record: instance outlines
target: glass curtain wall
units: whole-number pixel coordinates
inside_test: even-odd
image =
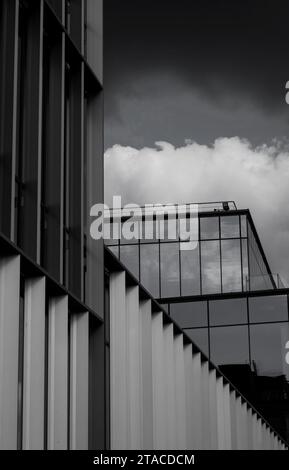
[[[161,299],[186,296],[249,291],[250,290],[269,289],[274,287],[263,256],[257,242],[247,213],[220,213],[200,214],[198,221],[198,239],[193,249],[183,249],[188,242],[183,241],[180,219],[176,225],[178,229],[174,238],[168,238],[168,220],[164,225],[164,238],[160,240],[158,236],[161,232],[158,220],[139,222],[137,233],[143,234],[142,239],[122,240],[106,240],[107,244],[113,252],[154,296]]]

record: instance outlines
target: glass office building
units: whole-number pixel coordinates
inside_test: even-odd
[[[155,298],[164,299],[172,297],[184,297],[192,295],[201,295],[232,292],[244,292],[265,289],[276,288],[280,286],[280,278],[272,275],[249,210],[237,210],[235,203],[227,204],[224,209],[224,203],[199,205],[197,240],[195,248],[190,250],[181,249],[185,242],[182,239],[181,221],[185,217],[189,218],[190,214],[173,217],[162,218],[157,215],[151,220],[146,219],[139,222],[141,239],[126,240],[122,237],[118,240],[107,240],[107,244],[111,250],[132,272]],[[166,229],[171,222],[176,222],[177,227],[175,239],[166,237]],[[158,237],[158,228],[161,220],[164,220],[164,238]]]

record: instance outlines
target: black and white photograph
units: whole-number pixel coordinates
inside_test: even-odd
[[[0,451],[43,451],[38,454],[17,452],[17,463],[42,463],[43,454],[50,463],[88,465],[184,465],[236,463],[255,463],[254,457],[275,464],[287,454],[263,452],[289,450],[289,1],[279,0],[0,0]],[[83,453],[45,453],[49,451],[87,451]]]

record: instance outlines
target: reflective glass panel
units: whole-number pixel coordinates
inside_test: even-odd
[[[225,216],[221,217],[221,237],[224,238],[238,238],[240,237],[240,233],[239,216]]]
[[[141,236],[141,226],[142,222],[138,220],[132,219],[131,219],[122,223],[121,230],[121,238],[120,243],[123,244],[138,244]]]
[[[134,276],[138,279],[139,279],[139,245],[122,245],[124,246],[120,246],[120,260]]]
[[[140,243],[154,243],[158,242],[158,238],[156,236],[156,226],[157,222],[154,220],[147,220],[141,222],[142,227]]]
[[[269,296],[253,297],[249,298],[249,312],[250,322],[261,322],[284,321],[288,321],[288,311],[287,296],[275,295],[277,296]]]
[[[240,239],[235,240],[221,240],[222,266],[222,274],[223,292],[229,292],[242,291],[242,279],[241,260]]]
[[[229,326],[227,327],[220,327],[210,328],[210,343],[211,359],[217,366],[231,364],[249,364],[249,351],[248,330],[248,326]]]
[[[108,245],[118,245],[120,240],[121,231],[120,227],[120,223],[116,222],[110,223],[108,221],[106,222],[105,223],[105,227],[104,236],[106,236],[106,232],[109,228],[109,234],[110,238],[105,238],[104,242]]]
[[[243,290],[245,291],[249,291],[250,287],[249,286],[249,279],[248,260],[248,254],[247,239],[243,239],[245,240],[241,240],[242,252],[242,259],[243,279]]]
[[[219,217],[215,216],[217,217],[207,217],[209,218],[200,217],[200,232],[201,238],[202,240],[207,239],[215,239],[219,238]]]
[[[184,241],[194,240],[198,241],[199,239],[199,220],[197,215],[191,215],[191,217],[185,217],[184,215],[180,215],[178,221],[178,235],[180,240],[186,242]]]
[[[289,332],[288,323],[273,323],[269,324],[250,325],[251,356],[258,376],[259,375],[271,377],[284,375],[289,380],[289,365],[285,362],[286,352],[287,352],[285,346],[289,339]]]
[[[201,253],[202,287],[202,294],[216,293],[221,292],[221,284],[220,261],[220,241],[206,241],[201,243]]]
[[[141,278],[140,280],[143,285],[151,294],[153,296],[157,298],[159,297],[159,244],[144,244],[140,245],[141,273]]]
[[[241,215],[241,236],[243,237],[247,237],[247,216],[245,215]]]
[[[194,329],[188,329],[184,330],[186,334],[190,337],[194,344],[196,344],[203,353],[207,356],[209,355],[208,331],[208,328],[198,328]]]
[[[179,238],[178,222],[175,216],[168,216],[170,217],[166,218],[162,221],[158,221],[157,229],[157,233],[159,237],[161,242],[166,241],[177,241]]]
[[[179,243],[164,243],[160,245],[161,263],[161,296],[165,297],[180,296],[180,270],[179,247]]]
[[[210,301],[209,303],[209,307],[210,325],[213,326],[218,325],[247,323],[247,301],[246,297],[241,299],[229,299]]]
[[[180,303],[174,303],[170,304],[170,314],[182,328],[197,327],[207,326],[208,322],[207,317],[207,302],[184,302]]]
[[[195,295],[200,294],[200,265],[199,244],[195,249],[191,250],[180,250],[181,262],[181,296],[191,295]]]

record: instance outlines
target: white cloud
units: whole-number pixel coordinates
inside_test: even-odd
[[[105,196],[106,202],[111,205],[112,195],[121,195],[124,203],[132,202],[140,204],[149,203],[169,203],[202,202],[224,200],[235,200],[238,207],[250,209],[266,253],[274,272],[280,272],[289,282],[289,149],[287,143],[275,141],[270,145],[254,147],[246,140],[236,137],[216,139],[212,146],[202,145],[187,140],[187,145],[177,148],[166,142],[157,142],[155,148],[144,148],[140,149],[115,145],[105,152],[105,173],[106,181]]]

